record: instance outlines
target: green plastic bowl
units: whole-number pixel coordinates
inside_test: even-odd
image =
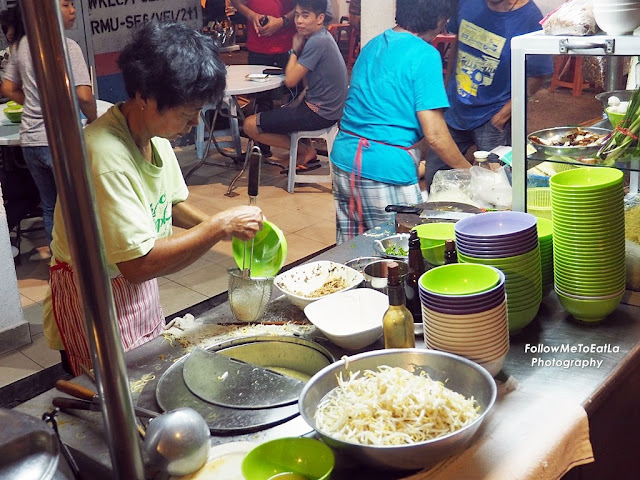
[[[526,253],[515,256],[503,258],[495,258],[485,259],[471,256],[467,256],[458,252],[458,261],[473,264],[484,264],[493,266],[502,270],[515,271],[525,270],[531,266],[535,261],[539,259],[539,249],[535,249]]]
[[[611,111],[611,107],[606,107],[605,111],[611,124],[613,128],[616,128],[620,122],[624,119],[625,115],[624,113],[619,113]]]
[[[444,264],[445,243],[437,245],[428,247],[421,247],[422,255],[427,262],[433,266],[439,266]]]
[[[335,464],[334,454],[328,446],[319,440],[299,437],[291,437],[269,441],[258,446],[249,452],[242,463],[242,474],[246,480],[267,480],[271,479],[278,480],[328,480]],[[291,473],[288,477],[283,473]]]
[[[553,234],[553,220],[546,218],[540,218],[540,216],[537,220],[537,227],[538,237],[540,244],[544,240],[551,238]]]
[[[540,307],[540,302],[536,302],[533,306],[517,310],[508,308],[507,318],[508,316],[508,326],[509,334],[512,335],[519,333],[522,329],[531,323],[535,318]]]
[[[500,279],[499,273],[493,269],[485,265],[466,263],[458,263],[439,266],[428,271],[420,277],[419,281],[422,287],[427,290],[436,293],[444,295],[466,295],[478,293],[488,290],[497,285]]]
[[[234,237],[232,240],[232,246],[233,256],[238,267],[242,270],[244,256],[246,263],[245,267],[250,268],[252,277],[271,277],[277,275],[279,271],[285,263],[288,249],[286,238],[283,233],[277,226],[270,222],[265,220],[263,224],[263,229],[254,237],[253,244],[253,251],[251,265],[248,264],[251,257],[251,240],[245,242]]]
[[[574,190],[587,191],[600,191],[621,184],[624,176],[623,172],[615,168],[597,167],[585,167],[583,168],[569,170],[554,174],[550,179],[550,184],[552,191],[552,199],[554,190],[570,192]]]
[[[7,118],[8,119],[13,123],[19,123],[21,122],[22,112],[22,108],[21,106],[19,110],[17,109],[8,107],[3,110],[4,113]]]
[[[417,232],[422,248],[433,247],[439,245],[444,245],[446,240],[455,238],[454,227],[454,223],[425,223],[412,228]]]
[[[564,309],[575,318],[581,321],[591,323],[601,321],[616,310],[622,299],[624,292],[618,296],[609,299],[601,300],[579,299],[568,297],[560,292],[555,288],[559,300]]]

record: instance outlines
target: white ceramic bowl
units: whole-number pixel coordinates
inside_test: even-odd
[[[596,23],[603,31],[610,35],[618,35],[630,33],[640,25],[640,8],[636,7],[622,8],[606,8],[598,9],[595,4],[593,10]]]
[[[330,295],[306,306],[304,312],[308,319],[330,340],[337,345],[348,350],[355,350],[363,348],[373,343],[382,336],[382,319],[389,305],[388,297],[382,293],[372,289],[359,288]]]
[[[330,261],[316,261],[293,268],[276,276],[274,284],[292,303],[302,309],[311,303],[332,294],[352,289],[364,281],[363,275],[354,269],[341,264]],[[344,280],[344,287],[323,295],[315,294],[329,282],[334,280]]]

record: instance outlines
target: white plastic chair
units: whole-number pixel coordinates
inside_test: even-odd
[[[335,124],[328,128],[312,131],[299,131],[291,134],[289,166],[287,191],[293,194],[296,183],[331,183],[331,162],[329,161],[330,172],[329,175],[297,174],[296,170],[298,144],[299,140],[305,138],[324,138],[327,144],[327,157],[331,152],[334,140],[338,132],[338,125]]]

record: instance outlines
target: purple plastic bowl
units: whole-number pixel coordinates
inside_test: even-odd
[[[508,248],[532,241],[538,238],[537,230],[531,229],[525,233],[506,237],[494,238],[469,238],[456,233],[456,243],[462,243],[469,246],[488,247],[494,247],[496,246]]]
[[[459,307],[453,308],[444,306],[434,303],[421,303],[427,308],[440,313],[452,315],[461,315],[481,313],[492,309],[500,305],[506,298],[506,293],[505,296],[495,301],[486,303],[482,302],[476,302],[476,304],[465,307]]]
[[[456,236],[460,234],[462,238],[474,239],[480,237],[490,239],[494,238],[507,237],[519,234],[530,229],[536,230],[537,221],[536,217],[528,213],[513,211],[502,211],[500,212],[490,212],[479,214],[460,220],[455,224],[454,229]]]
[[[538,246],[538,240],[537,238],[531,241],[512,247],[499,247],[499,246],[488,248],[467,245],[466,243],[457,243],[457,251],[467,256],[490,259],[493,258],[506,258],[524,254],[536,249]]]

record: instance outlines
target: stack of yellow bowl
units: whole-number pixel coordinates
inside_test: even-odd
[[[607,168],[586,167],[559,173],[551,177],[550,182],[552,199],[554,272],[555,290],[562,305],[574,317],[587,323],[602,320],[617,308],[625,291],[626,274],[625,269],[625,235],[623,173],[617,169]]]

